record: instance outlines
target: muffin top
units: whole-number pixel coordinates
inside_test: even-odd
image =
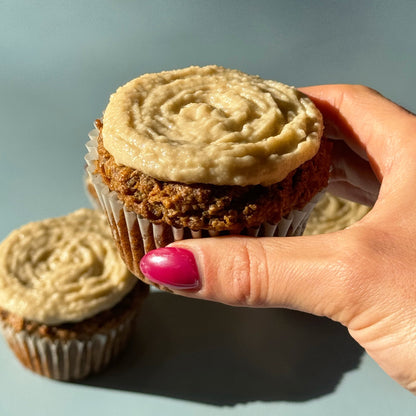
[[[66,216],[29,223],[11,233],[0,245],[0,307],[23,318],[51,325],[81,321],[114,306],[134,287],[137,279],[131,275],[119,256],[104,215],[94,210],[81,209]]]
[[[217,185],[259,185],[267,186],[281,181],[292,171],[314,156],[318,151],[323,128],[321,115],[310,99],[292,87],[238,71],[212,65],[204,67],[190,67],[182,69],[142,75],[119,88],[112,96],[104,113],[102,134],[104,146],[118,164],[127,166],[159,180],[186,183],[201,183]]]
[[[325,193],[324,197],[318,202],[312,212],[305,229],[304,235],[310,235],[323,234],[341,230],[350,226],[361,219],[370,211],[370,207],[337,197],[329,193]]]

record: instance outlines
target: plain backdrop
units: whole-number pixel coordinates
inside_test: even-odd
[[[416,2],[412,0],[389,1],[295,0],[138,0],[54,0],[0,0],[0,239],[4,238],[10,231],[30,221],[66,214],[89,203],[84,190],[84,144],[95,119],[101,116],[110,95],[118,86],[143,73],[184,67],[190,65],[218,64],[297,86],[332,83],[356,83],[368,85],[412,111],[416,111],[415,87],[416,59]],[[234,357],[221,385],[234,385],[235,397],[223,397],[222,403],[232,406],[225,408],[212,404],[213,397],[195,387],[190,394],[214,406],[196,404],[184,392],[176,394],[172,371],[179,371],[181,365],[173,357],[189,340],[192,324],[185,333],[179,321],[169,317],[169,335],[182,334],[170,355],[163,357],[163,348],[157,350],[158,358],[147,349],[146,387],[133,389],[120,372],[89,385],[60,384],[41,379],[23,370],[11,357],[5,345],[0,344],[0,414],[5,416],[42,414],[79,415],[99,409],[101,415],[110,414],[122,407],[125,414],[210,414],[226,413],[303,415],[320,414],[415,414],[414,399],[396,385],[364,354],[361,358],[345,332],[343,342],[332,345],[328,333],[338,336],[340,331],[329,323],[315,322],[317,338],[312,339],[306,322],[287,324],[289,315],[281,316],[287,328],[296,328],[294,338],[286,332],[286,349],[294,351],[291,363],[303,363],[319,378],[319,370],[313,365],[320,362],[325,369],[325,357],[330,356],[332,366],[338,361],[341,374],[324,380],[336,380],[332,386],[294,394],[287,379],[278,381],[293,394],[273,396],[273,384],[266,389],[268,405],[262,404],[266,397],[256,390],[238,388],[247,378],[236,379],[230,376],[241,362],[227,349],[223,357]],[[220,317],[226,315],[225,322],[236,321],[236,334],[224,340],[224,348],[232,348],[233,343],[251,340],[245,333],[248,328],[263,328],[257,320],[261,320],[268,332],[271,315],[247,315],[219,307],[201,310],[191,302],[175,300],[179,318],[186,319],[187,314]],[[260,339],[244,357],[263,357],[262,368],[266,372],[268,359],[279,345],[269,344],[264,332],[259,332]],[[189,371],[203,375],[208,370],[213,384],[216,379],[211,363],[198,367],[204,356],[197,355]],[[155,312],[170,304],[155,299],[143,313],[153,322]],[[307,354],[298,344],[308,345],[308,338],[315,349]],[[209,331],[208,335],[223,337],[227,329],[223,331]],[[270,371],[282,371],[282,367],[270,364]],[[322,347],[319,362],[312,351],[318,351]],[[254,377],[254,367],[248,366],[251,370],[245,377]],[[153,366],[161,360],[164,364],[157,371]],[[152,333],[149,325],[142,329],[146,335]],[[17,399],[23,393],[29,396],[27,401]],[[221,352],[211,352],[210,357],[221,357]],[[160,386],[152,374],[164,379]],[[162,312],[158,320],[164,322]],[[203,335],[196,330],[195,337]]]

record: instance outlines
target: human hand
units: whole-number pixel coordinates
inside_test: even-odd
[[[335,140],[333,168],[330,190],[338,195],[369,204],[375,203],[373,209],[362,220],[345,230],[330,234],[290,238],[286,237],[254,238],[235,236],[181,241],[148,254],[141,260],[142,271],[149,280],[167,284],[175,293],[201,299],[206,299],[233,305],[260,307],[283,307],[328,317],[345,325],[356,340],[390,376],[416,394],[416,211],[414,207],[414,188],[416,184],[416,117],[374,91],[362,86],[341,85],[306,87],[303,92],[310,96],[323,113],[326,127],[325,135]],[[169,276],[170,282],[162,282],[163,276]]]

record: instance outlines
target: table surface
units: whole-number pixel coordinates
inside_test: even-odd
[[[0,174],[1,196],[0,239],[27,222],[66,214],[89,204],[84,189],[83,175],[85,143],[95,118],[100,117],[110,94],[120,85],[141,74],[191,65],[219,64],[298,86],[329,83],[357,83],[369,85],[415,113],[415,76],[416,2],[362,1],[335,2],[327,0],[317,2],[297,1],[174,1],[164,0],[121,2],[106,0],[85,2],[0,0],[0,150]],[[351,338],[343,327],[326,319],[286,310],[251,310],[186,299],[153,290],[146,302],[131,343],[121,358],[105,372],[78,383],[63,383],[40,377],[21,367],[5,343],[0,338],[0,414],[5,416],[28,415],[114,415],[122,409],[123,415],[144,414],[203,415],[220,414],[351,415],[414,415],[416,410],[415,398],[393,382]]]

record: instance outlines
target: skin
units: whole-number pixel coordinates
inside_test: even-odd
[[[363,86],[353,85],[326,85],[303,88],[303,92],[311,97],[323,114],[325,122],[325,135],[334,140],[333,168],[330,189],[334,194],[375,206],[368,215],[346,230],[324,235],[290,238],[261,238],[233,237],[186,240],[170,245],[187,249],[194,253],[201,281],[200,289],[196,291],[175,291],[182,295],[240,306],[289,308],[328,317],[345,325],[352,336],[385,371],[388,375],[416,395],[416,217],[414,189],[416,182],[416,116],[388,100],[375,91]]]

